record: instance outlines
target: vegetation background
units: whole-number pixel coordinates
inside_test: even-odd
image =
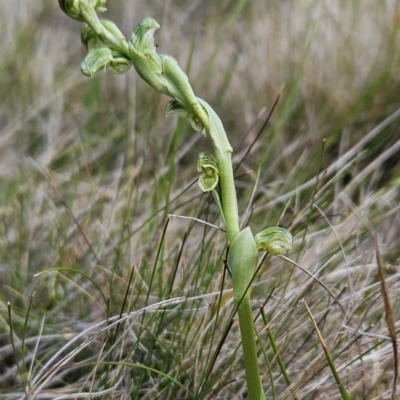
[[[164,118],[167,99],[152,90],[132,71],[119,77],[108,71],[88,80],[78,70],[85,53],[79,38],[81,25],[62,14],[55,0],[1,0],[0,5],[0,399],[65,399],[88,398],[121,399],[245,399],[246,393],[237,322],[232,320],[231,281],[223,263],[226,242],[222,232],[191,220],[167,217],[168,213],[198,218],[219,225],[218,213],[210,198],[201,194],[197,186],[196,154],[211,147],[205,138],[192,132],[187,122]],[[278,224],[291,230],[296,240],[288,257],[319,278],[346,309],[345,316],[321,284],[283,259],[267,258],[262,264],[253,289],[254,317],[262,304],[269,324],[258,316],[260,364],[267,399],[337,399],[341,396],[303,301],[309,306],[344,386],[354,399],[392,399],[395,376],[394,335],[399,330],[400,194],[400,7],[396,0],[297,1],[193,0],[143,1],[109,1],[104,17],[113,20],[127,36],[142,17],[154,17],[162,27],[155,35],[159,51],[174,56],[188,73],[196,94],[209,102],[221,116],[234,149],[239,206],[244,224],[250,224],[254,233]],[[280,91],[279,103],[265,129],[261,129]],[[382,290],[379,263],[387,276]],[[292,382],[291,390],[282,370]]]

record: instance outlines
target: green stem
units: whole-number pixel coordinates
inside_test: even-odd
[[[223,209],[228,242],[232,242],[233,240],[239,232],[238,210],[236,194],[230,153],[226,152],[221,152],[219,149],[215,148],[215,154],[219,169],[222,207]]]
[[[251,284],[257,265],[258,253],[252,232],[250,228],[246,226],[236,237],[231,244],[228,257],[228,264],[231,270],[233,285],[233,292],[234,302],[238,309],[239,324],[241,333],[244,362],[250,400],[263,400],[265,399],[259,374],[258,361],[256,347],[254,326],[250,298],[250,290]]]
[[[254,400],[265,400],[265,397],[259,375],[258,360],[257,356],[254,326],[250,301],[250,295],[248,291],[238,307],[239,322],[242,341],[243,354],[245,367],[246,379],[248,385],[249,399]]]
[[[209,125],[205,124],[208,135],[212,142],[218,166],[222,208],[228,240],[231,244],[229,259],[229,264],[232,274],[234,289],[234,300],[238,307],[238,313],[242,344],[246,378],[249,394],[249,400],[266,400],[260,379],[259,372],[253,320],[250,299],[250,284],[257,265],[257,251],[251,230],[247,228],[241,232],[239,227],[238,208],[231,157],[232,149],[222,124],[218,116],[208,104],[201,100],[202,105],[206,108],[209,115]],[[199,118],[205,122],[202,113],[198,113]]]
[[[250,300],[250,286],[257,263],[257,251],[251,230],[247,228],[240,233],[237,201],[231,157],[232,150],[221,121],[217,115],[207,103],[201,102],[206,108],[210,118],[210,124],[205,126],[213,145],[218,167],[220,183],[222,208],[228,240],[231,244],[231,250],[229,256],[229,265],[231,269],[234,287],[234,300],[238,307],[238,313],[241,336],[246,377],[250,400],[265,400],[265,397],[259,374],[258,362],[253,319]],[[197,114],[201,119],[202,115]]]

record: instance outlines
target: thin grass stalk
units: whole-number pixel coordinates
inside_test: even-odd
[[[327,346],[326,345],[319,330],[318,326],[312,315],[311,311],[304,300],[304,305],[307,312],[311,320],[315,330],[317,334],[326,358],[336,383],[338,386],[341,396],[343,400],[352,400],[342,383],[331,356]]]
[[[268,325],[268,320],[266,316],[263,308],[260,308],[260,310],[264,323],[266,327],[267,334],[273,351],[274,353],[281,372],[283,376],[285,381],[292,393],[295,400],[299,400],[293,388],[290,388],[291,384],[291,380],[288,374],[280,353],[280,351],[275,341],[274,335],[273,335],[271,330]]]

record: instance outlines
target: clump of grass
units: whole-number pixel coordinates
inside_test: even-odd
[[[163,234],[167,213],[193,216],[215,223],[218,211],[205,195],[198,202],[193,159],[201,137],[190,136],[188,126],[164,119],[164,99],[151,94],[130,74],[119,78],[107,73],[88,81],[75,72],[82,54],[76,41],[77,24],[65,22],[56,6],[36,0],[35,5],[1,2],[2,33],[0,86],[7,97],[2,98],[1,217],[1,353],[0,381],[2,396],[14,399],[45,376],[51,377],[35,397],[107,392],[104,397],[131,393],[131,398],[185,398],[200,385],[210,398],[240,396],[244,388],[237,321],[231,322],[230,279],[221,266],[224,249],[223,233],[194,222],[172,218]],[[177,55],[182,66],[186,64],[194,85],[221,113],[233,141],[237,164],[265,121],[267,111],[256,118],[264,106],[269,110],[283,82],[286,86],[268,126],[236,173],[236,187],[240,189],[239,209],[258,230],[280,221],[292,231],[297,239],[289,256],[321,280],[349,311],[346,320],[330,296],[315,280],[284,261],[266,260],[253,289],[253,309],[264,303],[271,331],[292,384],[288,388],[270,346],[265,325],[258,317],[256,325],[272,369],[268,370],[259,346],[260,367],[264,382],[275,381],[266,396],[272,398],[337,398],[338,389],[300,299],[306,299],[346,389],[355,398],[391,397],[393,378],[393,348],[387,326],[373,240],[364,223],[367,217],[378,236],[393,315],[397,321],[398,211],[399,180],[397,154],[397,12],[395,4],[370,2],[352,3],[341,9],[304,1],[289,9],[256,1],[224,19],[227,3],[203,2],[201,8],[172,2],[168,7],[121,1],[110,10],[111,19],[121,21],[125,33],[143,16],[152,15],[163,22],[163,32],[156,40],[163,52]],[[11,346],[7,301],[11,306],[15,353]],[[129,311],[140,312],[121,322],[116,336],[115,319]],[[207,83],[205,65],[218,74],[213,84]],[[142,322],[146,297],[160,309],[148,309]],[[33,274],[52,268],[60,269],[34,278]],[[364,32],[373,32],[374,40],[369,42]],[[256,122],[240,147],[245,131]],[[310,31],[312,15],[317,29]],[[154,270],[153,287],[147,289]],[[261,166],[256,190],[256,171]],[[29,312],[31,293],[36,292]],[[66,365],[57,364],[66,356]]]

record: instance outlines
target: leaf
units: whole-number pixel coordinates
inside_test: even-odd
[[[234,295],[235,302],[240,302],[245,295],[249,295],[249,290],[257,265],[258,254],[256,244],[252,233],[250,227],[247,227],[237,235],[231,244],[229,249],[228,264],[231,270],[233,283]]]

